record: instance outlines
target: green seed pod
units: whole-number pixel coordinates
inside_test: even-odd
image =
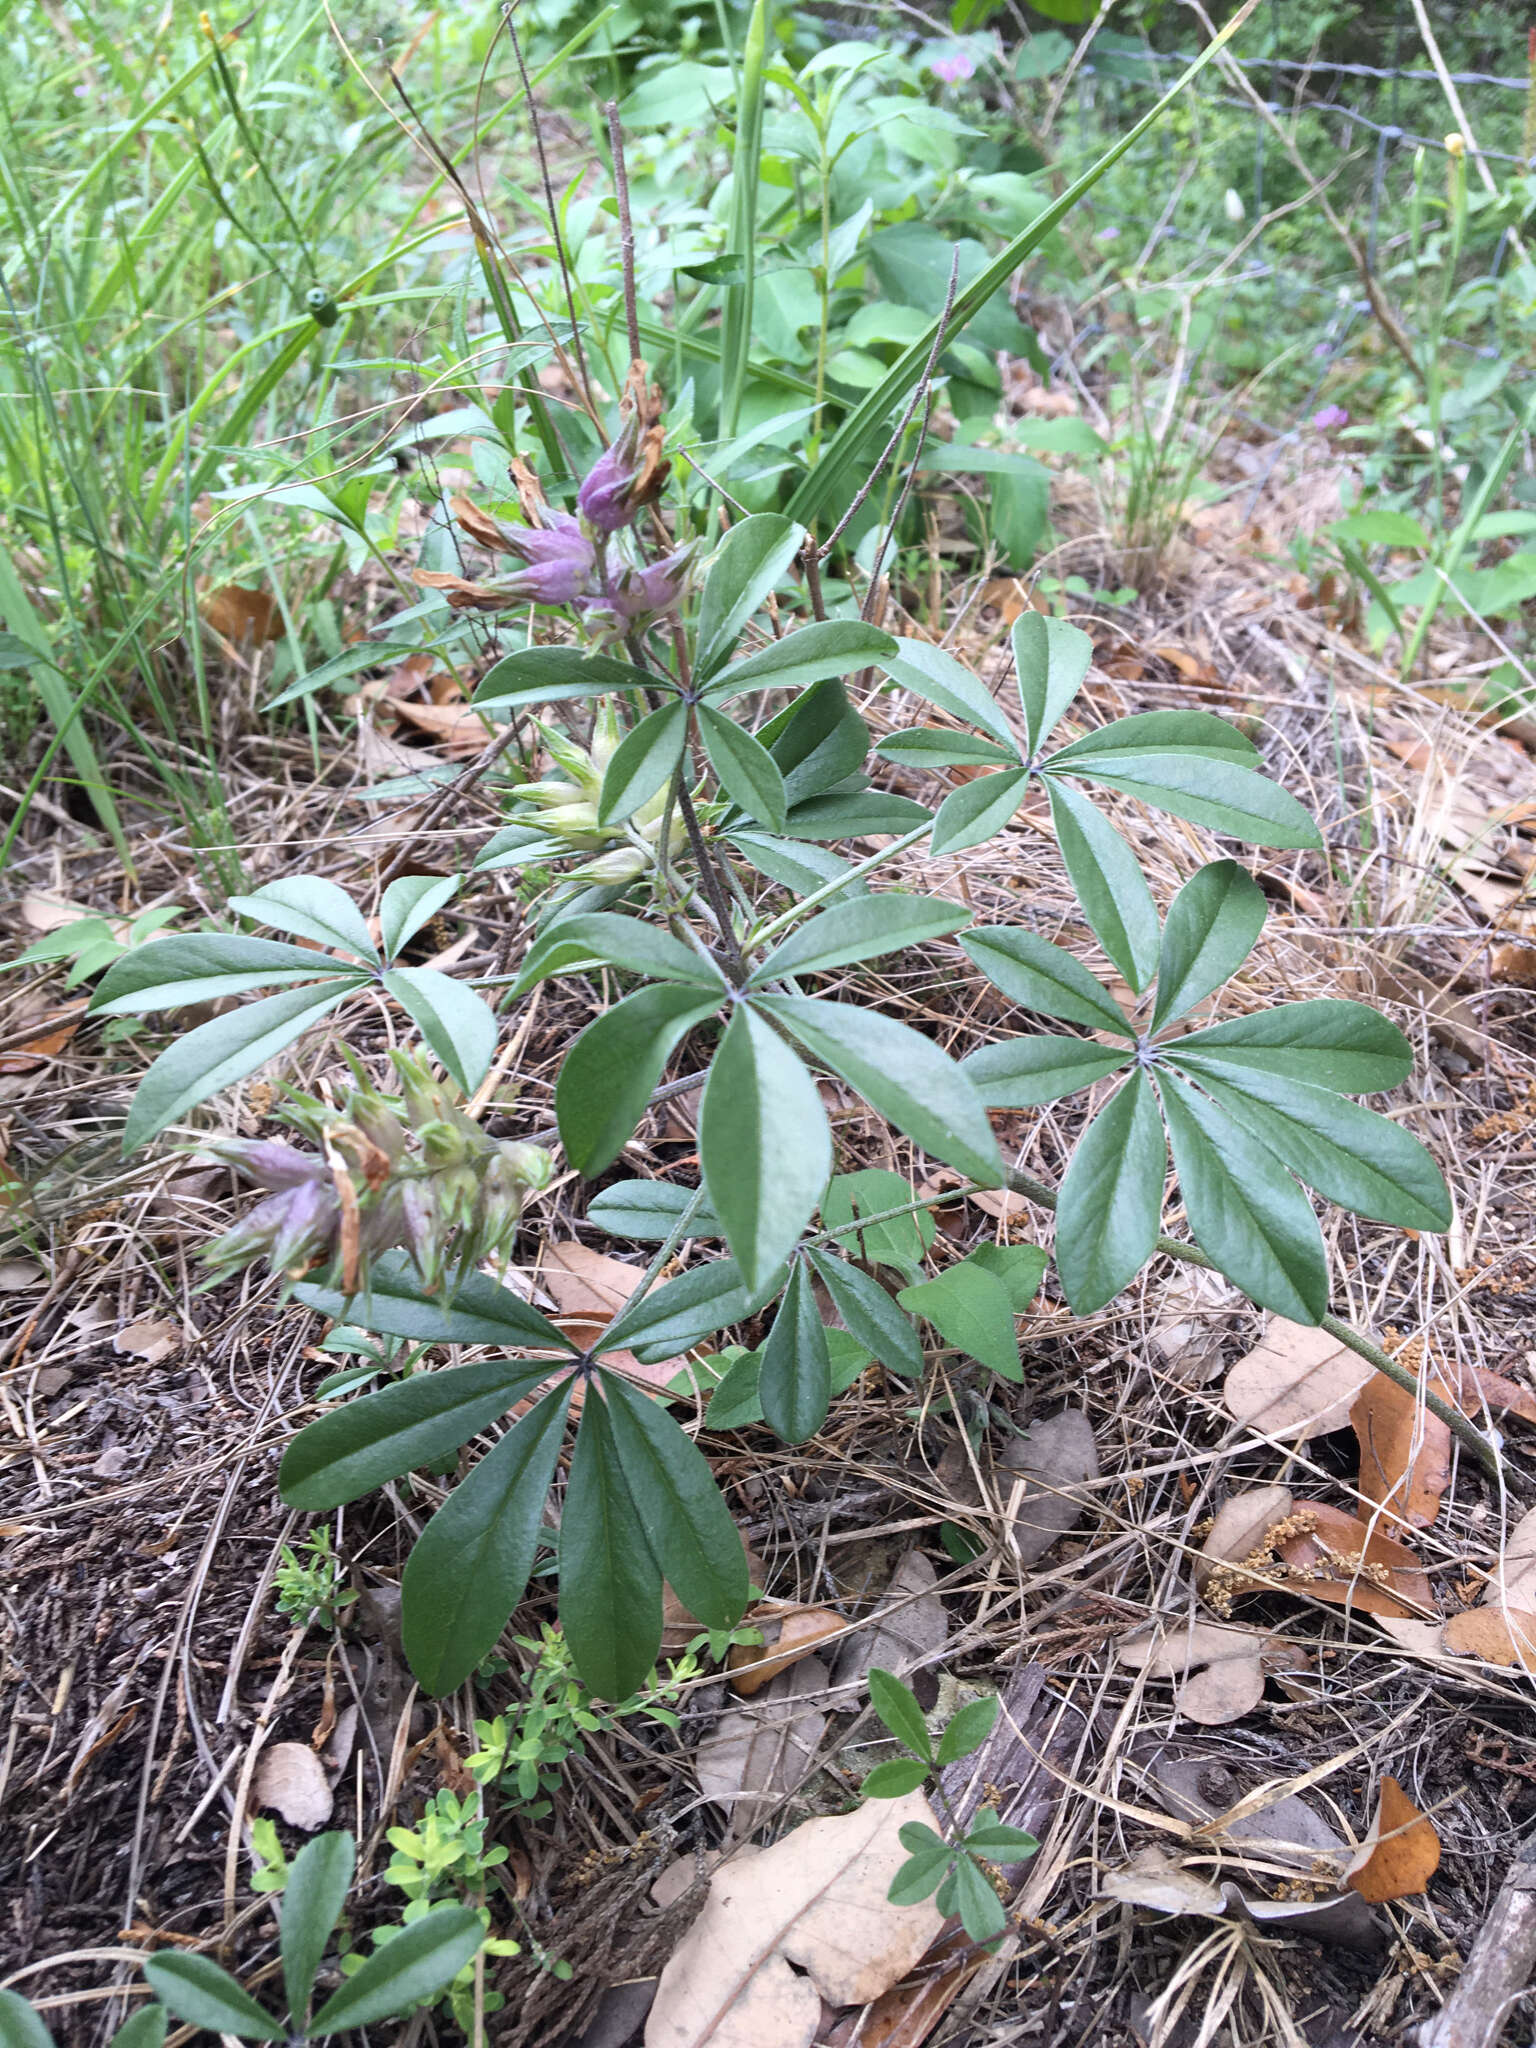
[[[329,329],[337,324],[339,317],[339,308],[324,287],[313,285],[305,294],[305,307],[318,326]]]

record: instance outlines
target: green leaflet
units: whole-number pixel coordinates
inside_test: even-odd
[[[1227,981],[1247,959],[1261,932],[1268,911],[1264,894],[1252,877],[1232,860],[1204,865],[1181,889],[1170,908],[1163,933],[1156,1000],[1150,1027],[1154,1032],[1195,1007],[1207,995]]]
[[[571,1354],[578,1347],[537,1309],[483,1273],[468,1274],[457,1283],[450,1305],[439,1292],[427,1293],[410,1255],[397,1248],[374,1260],[366,1292],[352,1295],[303,1281],[295,1287],[296,1298],[331,1320],[354,1323],[374,1332],[423,1342],[490,1344]]]
[[[370,2025],[435,1998],[477,1954],[485,1935],[478,1915],[464,1906],[436,1905],[422,1918],[405,1926],[365,1960],[314,2016],[309,2033],[312,2038]]]
[[[332,1931],[343,1910],[354,1873],[356,1857],[354,1837],[341,1831],[315,1835],[299,1852],[291,1864],[280,1908],[280,1945],[288,2010],[295,2027],[302,2031],[314,1982]]]
[[[1160,1074],[1160,1092],[1180,1187],[1192,1235],[1226,1275],[1256,1302],[1298,1323],[1317,1324],[1328,1309],[1328,1276],[1323,1241],[1309,1201],[1274,1155],[1218,1104],[1200,1095],[1166,1067]]]
[[[752,975],[754,985],[782,977],[822,971],[921,944],[963,928],[969,921],[968,912],[940,900],[892,892],[844,901],[808,920],[773,950]]]
[[[493,665],[473,693],[472,704],[476,710],[523,708],[535,704],[592,697],[616,691],[637,691],[656,687],[676,689],[672,680],[601,655],[585,654],[575,647],[533,647],[507,656]]]
[[[981,682],[955,658],[930,643],[914,639],[898,639],[895,654],[884,657],[879,664],[891,680],[957,718],[980,727],[1003,745],[1010,757],[1018,758],[1017,744],[1001,707]]]
[[[701,1000],[698,990],[681,985],[660,984],[639,989],[600,1015],[581,1033],[563,1060],[556,1086],[556,1112],[563,1144],[572,1165],[587,1178],[593,1178],[611,1164],[631,1136],[673,1051],[693,1028],[715,1012],[717,1002]]]
[[[644,1524],[649,1545],[667,1581],[689,1612],[706,1627],[727,1628],[740,1621],[751,1591],[744,1547],[705,1458],[662,1407],[612,1372],[603,1375],[608,1416],[629,1493]]]
[[[640,719],[619,744],[605,770],[599,801],[599,822],[604,826],[623,822],[665,787],[682,761],[688,728],[688,707],[680,701],[671,701]]]
[[[1039,1107],[1078,1091],[1126,1066],[1131,1052],[1108,1050],[1088,1040],[1054,1035],[1027,1035],[981,1047],[960,1063],[983,1103],[991,1107]]]
[[[1059,850],[1083,911],[1101,947],[1136,993],[1141,993],[1157,970],[1160,936],[1158,915],[1140,867],[1127,844],[1096,808],[1061,778],[1047,778],[1047,787]]]
[[[787,572],[804,539],[803,529],[779,514],[757,514],[738,521],[727,534],[711,562],[701,593],[697,625],[694,677],[697,684],[708,682],[728,659],[749,620]]]
[[[951,1345],[1009,1379],[1022,1383],[1013,1305],[1008,1289],[999,1276],[968,1260],[948,1268],[936,1278],[902,1290],[897,1299],[903,1309],[930,1322]]]
[[[991,838],[1008,824],[1020,804],[1029,779],[1029,770],[1020,768],[974,779],[949,793],[935,815],[931,846],[934,856],[967,849]]]
[[[1135,1035],[1129,1022],[1113,999],[1071,953],[1033,934],[1011,926],[974,927],[961,941],[962,948],[993,984],[1012,1001],[1039,1013],[1129,1038]]]
[[[533,1564],[545,1503],[564,1435],[571,1386],[564,1381],[523,1417],[454,1489],[413,1547],[402,1578],[404,1647],[413,1672],[428,1695],[441,1696],[458,1688],[490,1652],[523,1594]]]
[[[733,802],[777,833],[785,828],[787,801],[783,777],[768,750],[741,726],[707,704],[699,704],[696,714],[706,753],[722,790]]]
[[[673,936],[634,917],[607,912],[589,912],[563,917],[541,931],[529,949],[512,990],[514,995],[523,994],[547,977],[595,964],[605,964],[652,979],[675,981],[724,990],[723,978],[710,960]]]
[[[1085,1315],[1102,1307],[1128,1284],[1152,1253],[1160,1227],[1168,1149],[1153,1092],[1144,1074],[1137,1070],[1100,1112],[1078,1141],[1059,1192],[1055,1249],[1057,1272],[1074,1314]]]
[[[1406,1037],[1390,1021],[1364,1004],[1341,999],[1325,998],[1276,1006],[1190,1033],[1168,1043],[1164,1053],[1197,1070],[1229,1074],[1239,1086],[1243,1076],[1281,1075],[1348,1094],[1375,1092],[1399,1085],[1412,1071],[1412,1052]]]
[[[1014,623],[1011,635],[1017,684],[1024,715],[1029,751],[1035,753],[1075,699],[1085,680],[1094,648],[1089,635],[1063,620],[1051,619],[1029,608]]]
[[[815,1210],[832,1168],[832,1140],[821,1096],[803,1062],[750,1004],[737,1003],[706,1082],[699,1123],[700,1157],[709,1198],[748,1286],[757,1287],[789,1257]]]
[[[787,1443],[801,1443],[813,1436],[826,1418],[830,1400],[830,1374],[827,1341],[803,1262],[796,1262],[761,1356],[758,1385],[759,1398],[766,1423]]]
[[[1323,842],[1313,819],[1287,791],[1227,757],[1180,752],[1106,753],[1064,762],[1053,756],[1052,768],[1104,784],[1213,831],[1259,846],[1281,848],[1320,848]]]
[[[271,882],[253,895],[230,897],[228,908],[257,922],[357,955],[362,960],[377,965],[380,958],[360,911],[350,896],[335,883],[321,877],[295,876]]]
[[[739,662],[711,672],[706,687],[711,702],[718,704],[749,689],[798,689],[843,676],[881,661],[895,644],[890,635],[857,621],[822,621],[801,627]]]
[[[879,1282],[825,1248],[815,1248],[808,1254],[849,1334],[888,1369],[904,1377],[921,1378],[924,1362],[916,1330]]]
[[[659,1650],[662,1632],[662,1577],[623,1475],[607,1407],[595,1386],[589,1384],[569,1473],[559,1538],[560,1609],[562,1624],[579,1674],[591,1691],[607,1701],[626,1698],[645,1682]]]
[[[199,1003],[268,986],[313,982],[325,977],[349,976],[357,986],[363,984],[366,975],[334,957],[273,940],[227,934],[187,933],[158,938],[133,948],[114,961],[99,983],[90,1005],[91,1015],[138,1014]]]
[[[473,1095],[489,1069],[497,1038],[496,1016],[481,996],[449,975],[424,966],[387,969],[381,977],[383,987],[415,1023],[420,1033],[467,1097]]]

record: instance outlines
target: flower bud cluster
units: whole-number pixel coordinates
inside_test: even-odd
[[[351,1293],[366,1290],[372,1261],[388,1249],[408,1250],[426,1292],[434,1292],[449,1274],[466,1272],[509,1251],[527,1198],[551,1180],[552,1157],[538,1146],[490,1139],[465,1112],[454,1084],[435,1078],[420,1054],[393,1053],[402,1090],[388,1097],[366,1083],[354,1088],[339,1109],[312,1097],[295,1097],[285,1119],[321,1147],[316,1153],[276,1139],[218,1141],[207,1148],[266,1192],[266,1198],[203,1254],[217,1274],[239,1271],[261,1257],[290,1281],[306,1274]]]
[[[554,729],[535,720],[557,774],[535,782],[514,785],[511,792],[518,806],[513,818],[536,824],[541,832],[565,840],[573,850],[597,856],[571,872],[574,879],[610,883],[632,881],[655,865],[666,801],[662,790],[631,816],[627,834],[599,824],[599,800],[605,770],[624,735],[612,699],[600,699],[597,705],[589,747],[583,748]],[[668,845],[668,856],[680,852],[685,842],[685,828],[674,809]]]

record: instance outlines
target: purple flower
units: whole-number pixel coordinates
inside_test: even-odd
[[[629,524],[644,506],[653,502],[659,494],[671,467],[662,456],[664,433],[659,424],[644,427],[638,405],[627,411],[618,437],[598,459],[578,489],[579,512],[597,534],[607,537]]]
[[[507,592],[543,604],[556,605],[570,602],[585,591],[596,565],[596,551],[576,518],[562,510],[546,510],[546,526],[507,530],[506,548],[529,566],[500,581]]]
[[[1325,432],[1341,428],[1348,424],[1350,416],[1347,410],[1335,404],[1331,404],[1322,408],[1313,415],[1311,424],[1319,430]]]
[[[580,607],[589,624],[618,635],[675,607],[687,587],[698,545],[692,542],[655,563],[638,567],[626,563],[615,546],[606,549],[604,589],[582,600]]]
[[[207,1148],[260,1186],[274,1193],[289,1190],[330,1178],[325,1162],[314,1155],[304,1153],[281,1140],[220,1140]]]
[[[970,79],[975,74],[976,66],[973,57],[965,50],[955,50],[930,60],[927,67],[931,75],[945,84],[955,85]]]

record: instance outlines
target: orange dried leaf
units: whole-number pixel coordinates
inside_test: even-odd
[[[1536,1674],[1536,1614],[1518,1610],[1505,1611],[1495,1606],[1480,1606],[1454,1616],[1444,1630],[1444,1645],[1450,1652],[1507,1668],[1518,1665]]]
[[[1283,1539],[1276,1548],[1279,1559],[1290,1568],[1290,1584],[1329,1604],[1353,1607],[1374,1615],[1410,1616],[1434,1609],[1431,1589],[1420,1559],[1411,1549],[1386,1534],[1376,1522],[1355,1518],[1327,1504],[1308,1502],[1302,1510],[1312,1527]]]
[[[1384,1507],[1393,1517],[1417,1527],[1431,1526],[1450,1479],[1451,1439],[1450,1428],[1409,1392],[1379,1372],[1372,1372],[1350,1409],[1350,1419],[1360,1446],[1359,1489],[1365,1498]],[[1430,1377],[1430,1387],[1444,1401],[1454,1397],[1437,1372]]]
[[[230,583],[217,587],[206,594],[200,605],[202,617],[211,630],[236,644],[248,638],[259,644],[278,639],[284,630],[279,610],[272,593]]]
[[[793,1608],[786,1612],[765,1606],[751,1611],[746,1618],[749,1624],[764,1628],[764,1645],[733,1644],[728,1655],[732,1689],[741,1696],[752,1696],[782,1671],[809,1656],[818,1644],[845,1629],[844,1618],[833,1611],[819,1608]],[[770,1626],[776,1612],[782,1616],[776,1637]]]
[[[1346,1875],[1346,1884],[1370,1904],[1387,1903],[1424,1892],[1440,1861],[1441,1845],[1433,1824],[1408,1797],[1394,1777],[1382,1777],[1378,1805],[1369,1835]]]

